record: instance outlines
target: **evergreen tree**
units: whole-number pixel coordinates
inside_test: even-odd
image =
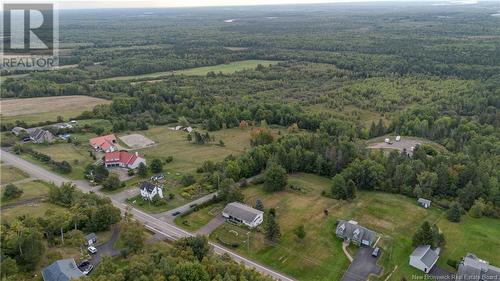
[[[275,215],[273,215],[270,211],[267,216],[266,222],[264,226],[265,237],[269,240],[272,241],[277,241],[280,239],[281,235],[279,224],[277,223]]]
[[[142,162],[141,162],[138,167],[137,172],[139,176],[143,177],[147,176],[148,170],[147,171],[147,166]]]
[[[298,238],[302,240],[303,239],[305,238],[306,234],[305,229],[303,225],[302,225],[298,226],[298,227],[294,229],[294,233]]]
[[[150,168],[153,173],[159,173],[161,172],[163,168],[163,164],[161,160],[156,158],[154,159],[153,159],[151,163]]]
[[[446,214],[448,220],[452,222],[460,222],[461,217],[462,213],[462,209],[458,203],[456,202],[454,202],[447,211]]]
[[[434,239],[434,235],[430,225],[428,221],[424,221],[419,230],[414,234],[413,239],[413,246],[426,245],[430,245],[434,247],[435,246]]]
[[[262,211],[264,211],[264,207],[263,202],[259,199],[256,200],[255,209]]]

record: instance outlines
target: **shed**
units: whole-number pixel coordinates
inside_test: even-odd
[[[92,245],[97,242],[97,237],[95,233],[90,233],[84,236],[84,237],[86,244],[90,246],[91,245]]]
[[[431,201],[427,199],[421,198],[420,199],[419,197],[418,202],[421,206],[425,208],[429,208],[431,205]]]

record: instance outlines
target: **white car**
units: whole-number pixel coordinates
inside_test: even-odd
[[[93,246],[90,246],[87,248],[90,253],[93,254],[97,253],[97,248]]]

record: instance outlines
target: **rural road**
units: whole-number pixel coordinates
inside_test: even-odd
[[[59,185],[65,182],[72,182],[78,188],[84,192],[88,192],[92,191],[103,196],[108,196],[98,191],[96,187],[92,187],[85,181],[73,181],[56,174],[20,158],[9,152],[1,150],[0,155],[1,160],[5,163],[25,171],[33,177]],[[142,223],[150,230],[163,235],[172,240],[176,240],[180,238],[193,236],[195,235],[177,227],[166,221],[161,220],[128,205],[110,197],[113,204],[123,212],[128,208],[135,218]],[[234,260],[256,270],[277,280],[288,281],[293,281],[295,280],[271,269],[241,256],[223,247],[211,242],[209,242],[216,254],[228,254]]]

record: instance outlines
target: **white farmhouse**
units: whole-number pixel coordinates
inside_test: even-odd
[[[430,245],[421,245],[416,248],[410,256],[409,264],[414,267],[426,273],[430,271],[436,263],[439,257],[439,251],[432,249]]]
[[[222,213],[222,215],[228,220],[244,224],[251,228],[257,227],[259,225],[263,222],[263,212],[243,204],[237,202],[234,202],[227,204]]]
[[[149,182],[142,182],[140,186],[140,191],[141,195],[144,200],[150,200],[150,201],[157,195],[161,198],[163,198],[163,195],[162,188]]]

